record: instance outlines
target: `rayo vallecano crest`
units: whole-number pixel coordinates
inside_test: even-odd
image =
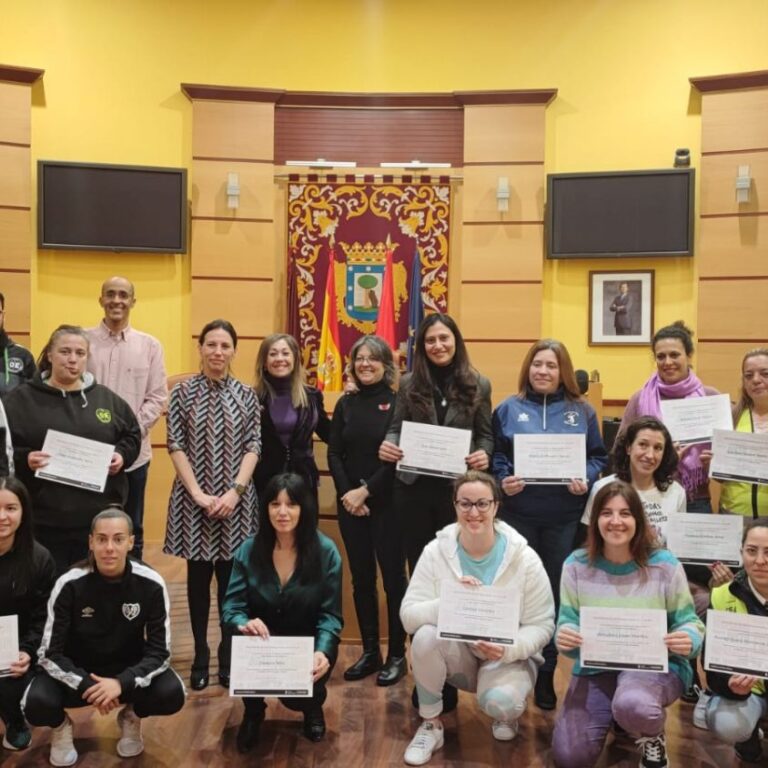
[[[378,316],[386,259],[387,246],[384,242],[375,243],[367,242],[363,244],[358,242],[350,244],[339,242],[340,246],[345,255],[345,262],[336,263],[337,274],[336,278],[339,321],[364,333],[373,333]],[[393,266],[393,279],[395,302],[395,320],[399,318],[401,306],[407,298],[407,268],[402,262],[394,261]],[[339,290],[338,270],[344,269],[343,290]],[[393,253],[398,246],[395,242],[392,246]]]

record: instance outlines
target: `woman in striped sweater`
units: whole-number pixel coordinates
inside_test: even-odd
[[[553,733],[553,757],[558,768],[585,768],[596,764],[612,721],[633,736],[642,755],[641,768],[664,768],[668,765],[664,734],[665,708],[677,700],[690,683],[691,671],[687,661],[699,653],[705,628],[697,617],[682,566],[670,552],[656,547],[653,531],[645,517],[641,500],[630,484],[615,480],[601,488],[594,500],[586,549],[574,552],[566,561],[563,570],[556,640],[558,650],[576,660],[570,685]],[[582,643],[580,611],[585,606],[613,607],[618,611],[636,608],[665,610],[667,618],[667,631],[664,642],[669,652],[669,672],[629,671],[606,671],[582,668],[579,657]]]

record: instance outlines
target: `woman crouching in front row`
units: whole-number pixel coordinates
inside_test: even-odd
[[[405,762],[410,765],[424,765],[443,744],[443,728],[439,717],[443,708],[442,691],[446,681],[459,688],[477,693],[479,707],[493,719],[492,734],[498,740],[512,740],[518,732],[518,720],[525,710],[526,700],[534,686],[538,668],[543,661],[541,651],[552,636],[554,625],[554,602],[547,575],[537,554],[515,530],[496,518],[501,495],[494,479],[484,472],[471,470],[457,479],[454,485],[454,504],[457,520],[441,530],[421,555],[402,603],[401,618],[406,631],[413,634],[411,660],[418,693],[419,711],[423,721],[405,753]],[[514,646],[481,641],[467,643],[437,638],[440,586],[443,579],[473,586],[488,585],[519,590],[520,626]]]
[[[556,645],[560,651],[576,660],[567,694],[554,728],[552,754],[557,768],[589,768],[597,763],[612,722],[633,736],[641,753],[640,768],[664,768],[668,765],[664,733],[665,709],[680,697],[690,684],[692,672],[687,660],[698,656],[705,628],[697,616],[682,566],[670,552],[656,546],[654,532],[645,517],[641,500],[632,485],[618,480],[605,485],[596,494],[588,530],[587,547],[572,554],[565,562],[562,577]],[[582,643],[581,610],[590,606],[615,608],[617,612],[634,608],[665,610],[668,630],[663,639],[669,654],[669,672],[591,670],[581,667],[579,655]]]

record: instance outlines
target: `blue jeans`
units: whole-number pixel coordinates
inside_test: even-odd
[[[573,550],[575,538],[578,527],[578,519],[568,523],[554,524],[545,520],[533,522],[512,517],[508,522],[524,537],[541,559],[550,582],[555,604],[555,616],[559,612],[561,572],[564,561]],[[553,639],[543,650],[544,662],[539,672],[554,672],[557,664],[557,652]]]
[[[133,523],[135,540],[132,555],[138,559],[143,559],[144,538],[143,533],[144,499],[149,467],[149,462],[130,472],[126,472],[128,483],[128,495],[125,506],[125,511],[130,517]]]

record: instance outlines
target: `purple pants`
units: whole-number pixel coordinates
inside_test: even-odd
[[[660,673],[626,671],[622,672],[606,672],[594,675],[573,676],[554,727],[552,753],[557,768],[590,768],[596,764],[602,750],[613,719],[632,736],[656,736],[664,732],[665,708],[679,698],[683,691],[682,681],[674,672]]]

